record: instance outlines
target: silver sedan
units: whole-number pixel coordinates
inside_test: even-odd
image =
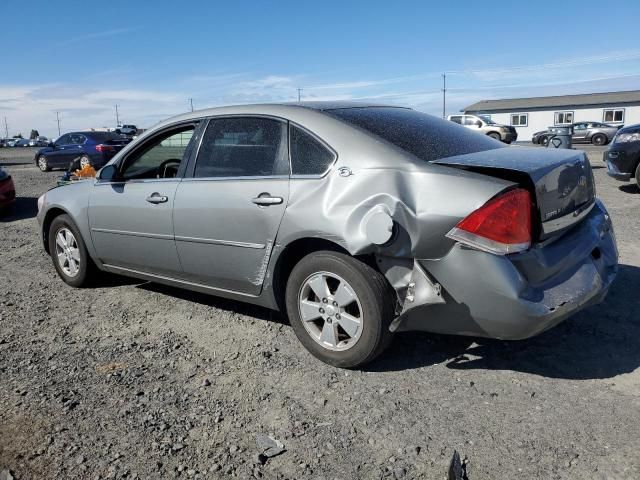
[[[226,107],[187,113],[155,126],[126,147],[93,179],[54,188],[38,199],[42,242],[61,278],[71,286],[84,287],[105,271],[240,300],[284,311],[301,343],[317,358],[335,366],[354,367],[367,363],[383,351],[396,331],[415,330],[516,340],[538,334],[585,307],[602,301],[617,271],[617,249],[609,214],[596,196],[590,165],[583,152],[508,147],[449,122],[407,108],[343,103],[304,103]]]

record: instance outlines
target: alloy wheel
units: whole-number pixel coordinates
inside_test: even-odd
[[[46,171],[48,167],[48,163],[45,156],[44,155],[40,155],[42,156],[38,157],[38,165],[41,171]]]
[[[80,159],[80,167],[83,168],[89,165],[90,165],[90,161],[89,157],[85,156],[82,156]]]
[[[356,344],[362,333],[363,321],[363,310],[359,299],[352,287],[342,278],[334,273],[326,272],[317,272],[308,277],[303,283],[298,296],[298,306],[300,317],[305,329],[312,339],[324,348],[335,351],[341,351],[348,350]]]
[[[79,273],[81,262],[80,252],[76,238],[68,228],[61,228],[56,234],[56,258],[61,269],[68,277],[74,277]]]

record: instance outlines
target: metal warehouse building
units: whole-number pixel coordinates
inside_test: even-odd
[[[588,121],[608,123],[614,125],[628,125],[640,123],[640,90],[628,91],[558,96],[524,98],[493,100],[484,100],[466,107],[463,112],[488,117],[495,122],[516,127],[518,134],[518,141],[529,141],[534,133],[545,129],[550,126],[560,126],[578,122]]]

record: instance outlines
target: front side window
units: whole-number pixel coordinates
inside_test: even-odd
[[[577,123],[578,124],[574,124],[573,129],[574,127],[574,131],[586,130],[588,126],[591,129],[593,124]]]
[[[609,123],[624,123],[624,109],[604,109],[604,117],[603,121]]]
[[[470,116],[466,116],[465,115],[463,125],[468,126],[480,127],[482,124],[480,120],[474,117]]]
[[[176,176],[181,163],[185,161],[192,142],[195,126],[189,125],[162,134],[148,141],[143,147],[127,157],[122,173],[124,179],[172,178]]]
[[[79,134],[71,134],[70,136],[70,140],[71,144],[76,145],[80,145],[85,143],[86,139],[85,135]]]
[[[556,126],[557,125],[567,125],[572,123],[573,121],[573,112],[568,111],[570,112],[555,112],[554,121]]]
[[[286,144],[286,123],[277,120],[264,118],[232,117],[211,120],[204,135],[196,162],[194,176],[200,178],[219,177],[251,177],[281,175],[285,175],[289,173]]]
[[[311,135],[297,127],[291,125],[290,134],[291,169],[293,175],[321,175],[325,173],[333,163],[336,155]]]
[[[524,113],[526,114],[512,114],[511,117],[511,125],[514,126],[527,126],[528,120],[528,114]]]

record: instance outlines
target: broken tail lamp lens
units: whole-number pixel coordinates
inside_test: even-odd
[[[531,244],[531,216],[532,204],[529,192],[525,189],[517,188],[506,192],[492,199],[458,223],[446,236],[459,242],[477,249],[500,255],[504,255],[523,251],[528,249]]]

